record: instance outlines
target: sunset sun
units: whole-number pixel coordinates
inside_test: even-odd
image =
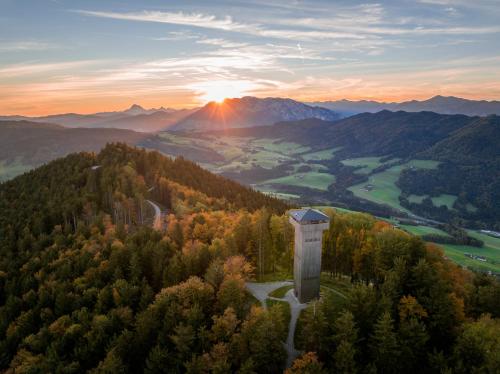
[[[218,80],[216,81],[209,81],[194,85],[193,87],[199,94],[201,101],[206,102],[212,102],[222,103],[227,98],[238,98],[249,94],[251,90],[255,88],[255,86],[252,82],[243,80]]]

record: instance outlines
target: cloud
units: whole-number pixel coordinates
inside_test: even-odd
[[[22,63],[0,67],[0,77],[6,78],[13,77],[30,75],[43,74],[54,72],[59,72],[67,70],[72,70],[83,67],[97,64],[104,62],[97,60],[87,60],[83,61],[64,62],[44,63]]]
[[[200,38],[200,36],[189,31],[172,31],[167,34],[167,36],[162,37],[158,37],[152,38],[152,40],[161,41],[175,41],[192,40]]]
[[[11,52],[20,51],[43,51],[51,49],[56,49],[60,47],[55,44],[51,43],[36,41],[12,41],[10,42],[0,42],[0,51],[7,51]]]
[[[154,11],[147,11],[126,13],[77,10],[78,13],[89,16],[122,20],[152,22],[181,25],[230,31],[250,32],[257,29],[259,26],[234,22],[230,16],[227,16],[222,19],[212,15],[207,15],[199,13],[170,12]]]
[[[196,43],[201,44],[203,44],[215,46],[223,48],[236,48],[243,47],[247,45],[246,43],[233,42],[225,39],[219,38],[205,38],[197,41]]]
[[[362,39],[366,37],[361,35],[339,31],[306,30],[292,29],[271,29],[259,24],[245,23],[241,23],[234,21],[229,15],[222,18],[218,18],[213,15],[208,15],[200,13],[166,12],[156,11],[147,11],[127,13],[77,10],[78,13],[88,16],[133,21],[165,23],[204,28],[235,32],[264,37],[283,39],[318,40],[319,39]]]

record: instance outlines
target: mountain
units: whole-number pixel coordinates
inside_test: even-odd
[[[458,157],[466,162],[468,159],[470,162],[492,160],[500,160],[500,116],[489,116],[476,119],[466,126],[462,127],[443,140],[437,143],[422,155],[422,156],[445,161],[456,161]],[[492,173],[499,173],[500,170],[492,171]]]
[[[102,112],[91,114],[82,114],[70,113],[36,117],[12,116],[0,116],[0,120],[23,120],[33,122],[48,123],[52,123],[71,128],[113,128],[133,130],[139,132],[155,132],[163,130],[176,123],[192,113],[195,109],[184,109],[178,110],[160,107],[160,108],[147,109],[135,104],[123,111],[107,112]]]
[[[10,177],[70,153],[82,151],[97,152],[108,143],[121,142],[132,144],[139,144],[145,139],[146,135],[134,131],[118,129],[93,129],[83,128],[69,129],[55,124],[39,123],[24,121],[0,121],[0,166],[0,180]]]
[[[222,103],[210,102],[199,110],[188,116],[175,125],[171,127],[171,130],[178,131],[187,131],[194,130],[198,131],[216,129],[235,128],[261,126],[269,125],[281,121],[290,121],[311,118],[317,118],[330,121],[336,120],[340,117],[335,113],[327,109],[307,105],[290,99],[274,98],[266,98],[262,99],[253,97],[242,97],[244,98],[227,99]]]
[[[174,156],[187,156],[197,162],[220,160],[221,156],[212,150],[190,145],[180,146],[164,144],[157,135],[148,134],[116,128],[67,128],[56,124],[25,121],[0,121],[0,181],[8,179],[57,158],[65,156],[70,153],[83,151],[92,152],[97,152],[108,143],[114,143],[118,142],[147,147]],[[157,112],[152,114],[143,116],[149,116],[162,115]]]
[[[344,100],[336,101],[314,102],[309,104],[326,108],[338,112],[344,117],[360,113],[367,112],[375,113],[382,110],[415,112],[424,111],[430,111],[442,114],[462,114],[470,116],[484,116],[492,114],[500,115],[500,101],[470,100],[451,96],[447,97],[438,95],[427,100],[419,101],[415,100],[398,103],[394,102],[387,103],[374,101],[354,101]]]
[[[268,137],[284,139],[317,149],[343,147],[335,153],[352,157],[375,156],[384,156],[405,157],[425,150],[439,141],[444,139],[457,130],[470,123],[474,119],[464,115],[443,115],[431,112],[410,113],[401,111],[395,112],[385,110],[377,113],[364,113],[336,121],[326,121],[318,119],[310,119],[288,122],[280,122],[267,127],[232,130],[232,134],[260,137]]]
[[[137,114],[132,114],[128,116],[115,118],[107,119],[93,124],[89,124],[88,127],[99,128],[111,128],[128,129],[140,132],[156,132],[166,130],[187,116],[194,112],[194,110],[185,109],[181,110],[170,110],[160,109],[158,110],[144,110],[143,113]],[[135,110],[132,112],[139,112]]]

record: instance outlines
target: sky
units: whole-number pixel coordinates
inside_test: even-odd
[[[300,101],[353,100],[403,101],[413,99],[426,99],[435,95],[457,96],[473,99],[500,100],[500,0],[382,0],[378,1],[296,0],[133,1],[129,0],[0,0],[0,114],[40,115],[69,112],[88,113],[107,110],[122,110],[134,103],[147,107],[196,107],[212,100],[249,95],[261,97],[289,97]]]

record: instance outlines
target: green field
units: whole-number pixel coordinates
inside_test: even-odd
[[[341,163],[346,166],[360,167],[362,168],[355,171],[356,174],[368,174],[372,172],[376,168],[384,164],[380,162],[381,157],[366,157],[362,158],[357,158],[342,160]]]
[[[447,233],[439,229],[433,227],[423,226],[419,226],[407,225],[399,224],[398,226],[411,234],[419,236],[432,234],[445,236],[449,236]]]
[[[329,185],[335,181],[335,176],[327,173],[316,172],[312,171],[313,172],[298,173],[278,178],[267,180],[258,184],[262,186],[266,185],[275,185],[280,184],[294,186],[304,187],[326,191]]]
[[[472,269],[480,271],[491,271],[500,273],[500,239],[472,230],[467,230],[468,235],[483,241],[484,242],[484,246],[480,248],[471,246],[447,244],[436,244],[444,250],[446,256],[459,265],[466,266]],[[446,232],[432,227],[424,226],[398,225],[403,229],[415,235],[420,236],[428,234],[435,234],[449,236]],[[466,253],[487,257],[487,262],[484,262],[466,257],[465,254]]]
[[[490,271],[500,273],[500,250],[485,246],[481,248],[467,246],[446,244],[439,244],[444,249],[446,256],[458,264],[480,271]],[[487,257],[487,263],[469,258],[464,255],[466,253],[483,256]]]
[[[328,160],[332,159],[334,153],[341,149],[343,147],[336,147],[338,148],[327,149],[319,151],[303,154],[300,156],[306,161],[313,161]]]
[[[302,163],[298,163],[293,165],[294,171],[296,174],[298,171],[298,169],[304,166],[307,166],[311,168],[311,171],[319,172],[322,171],[326,171],[327,169],[327,167],[323,165],[319,164],[312,164]]]
[[[413,194],[408,197],[408,201],[411,203],[421,204],[423,200],[428,196],[426,195],[413,195]]]
[[[446,194],[443,194],[436,197],[432,197],[431,199],[433,203],[434,206],[439,207],[443,205],[445,205],[449,210],[453,209],[453,206],[458,196]]]
[[[453,206],[458,196],[446,194],[443,194],[436,197],[432,197],[431,200],[434,206],[439,207],[443,205],[445,205],[449,210],[453,209]],[[424,199],[428,197],[428,195],[409,195],[408,199],[410,203],[414,203],[421,204]]]
[[[272,152],[282,154],[297,154],[307,152],[310,150],[310,147],[291,142],[287,142],[274,139],[268,139],[262,138],[264,139],[257,139],[252,141],[252,147],[261,147],[266,150]]]
[[[439,162],[428,160],[413,160],[401,165],[396,165],[388,169],[370,176],[368,182],[361,183],[350,187],[348,189],[353,192],[355,196],[380,204],[385,204],[405,212],[410,212],[399,204],[399,197],[401,194],[401,190],[396,186],[396,182],[399,178],[401,171],[407,168],[434,169],[439,165]],[[450,203],[451,199],[447,197],[440,200],[436,201]],[[371,189],[365,187],[371,185]]]
[[[292,285],[288,285],[279,288],[268,294],[270,295],[267,296],[278,298],[283,298],[288,291],[295,287]]]

